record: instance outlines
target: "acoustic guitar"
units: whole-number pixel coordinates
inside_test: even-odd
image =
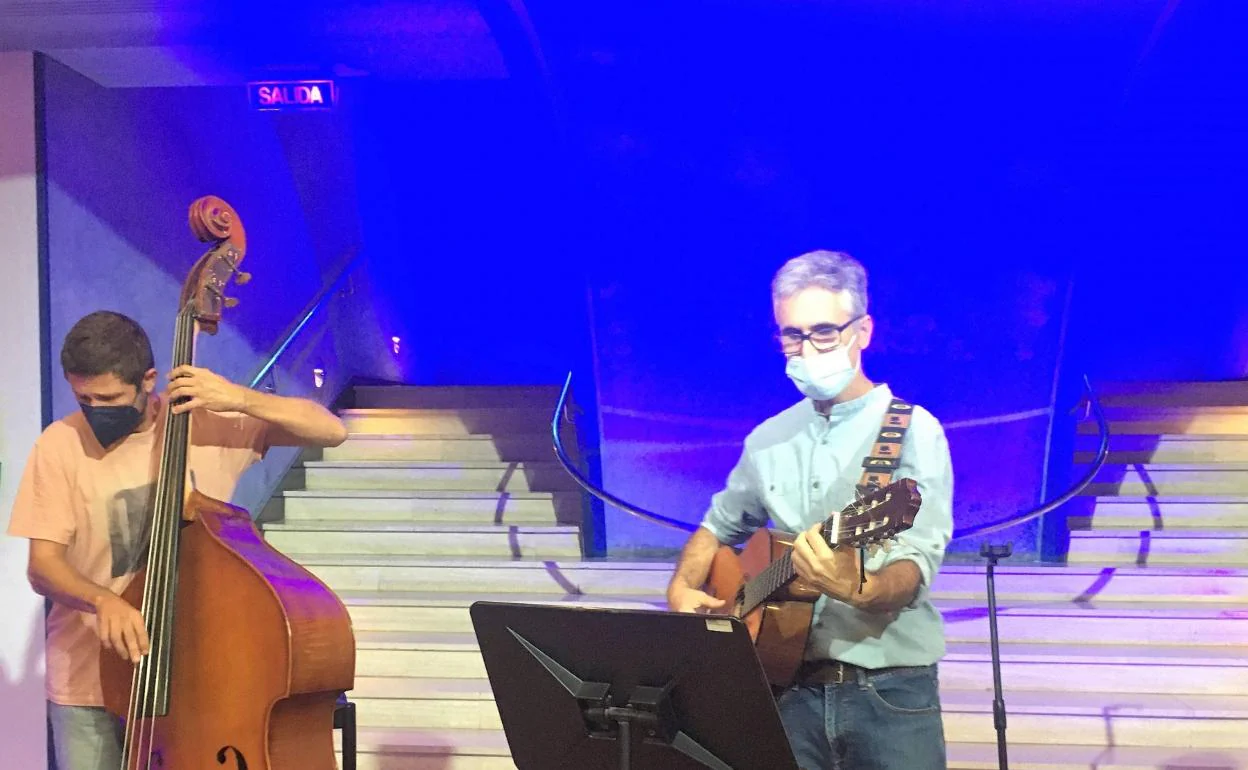
[[[714,557],[705,590],[709,595],[728,601],[729,613],[743,620],[748,629],[768,680],[773,686],[786,687],[793,682],[801,665],[814,611],[814,602],[823,594],[798,578],[792,563],[792,545],[796,535],[761,527],[746,543],[740,554],[730,546],[722,546]],[[869,493],[826,520],[821,528],[825,542],[834,547],[860,547],[880,544],[912,526],[922,501],[916,482],[911,479],[901,479]]]

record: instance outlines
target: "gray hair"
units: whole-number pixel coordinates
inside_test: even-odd
[[[847,253],[827,250],[817,250],[802,254],[787,261],[775,274],[771,286],[773,305],[808,288],[817,287],[836,293],[847,291],[852,302],[851,312],[853,316],[866,315],[868,307],[866,271],[862,264]]]

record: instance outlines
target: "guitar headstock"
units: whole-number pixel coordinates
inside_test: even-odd
[[[900,479],[884,487],[873,491],[848,506],[839,513],[826,521],[824,527],[824,537],[830,545],[841,545],[855,547],[873,545],[887,540],[912,526],[921,504],[921,496],[916,482],[911,479]]]

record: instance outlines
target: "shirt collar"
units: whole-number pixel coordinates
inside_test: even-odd
[[[805,401],[808,405],[813,419],[834,425],[849,419],[855,415],[878,404],[882,401],[891,401],[892,395],[889,386],[885,383],[878,383],[869,391],[863,395],[853,400],[833,404],[826,414],[820,413],[815,409],[814,401],[809,398]]]

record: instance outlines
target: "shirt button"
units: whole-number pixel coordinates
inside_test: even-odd
[[[813,483],[813,488],[818,489],[819,487],[819,481],[815,480]]]

